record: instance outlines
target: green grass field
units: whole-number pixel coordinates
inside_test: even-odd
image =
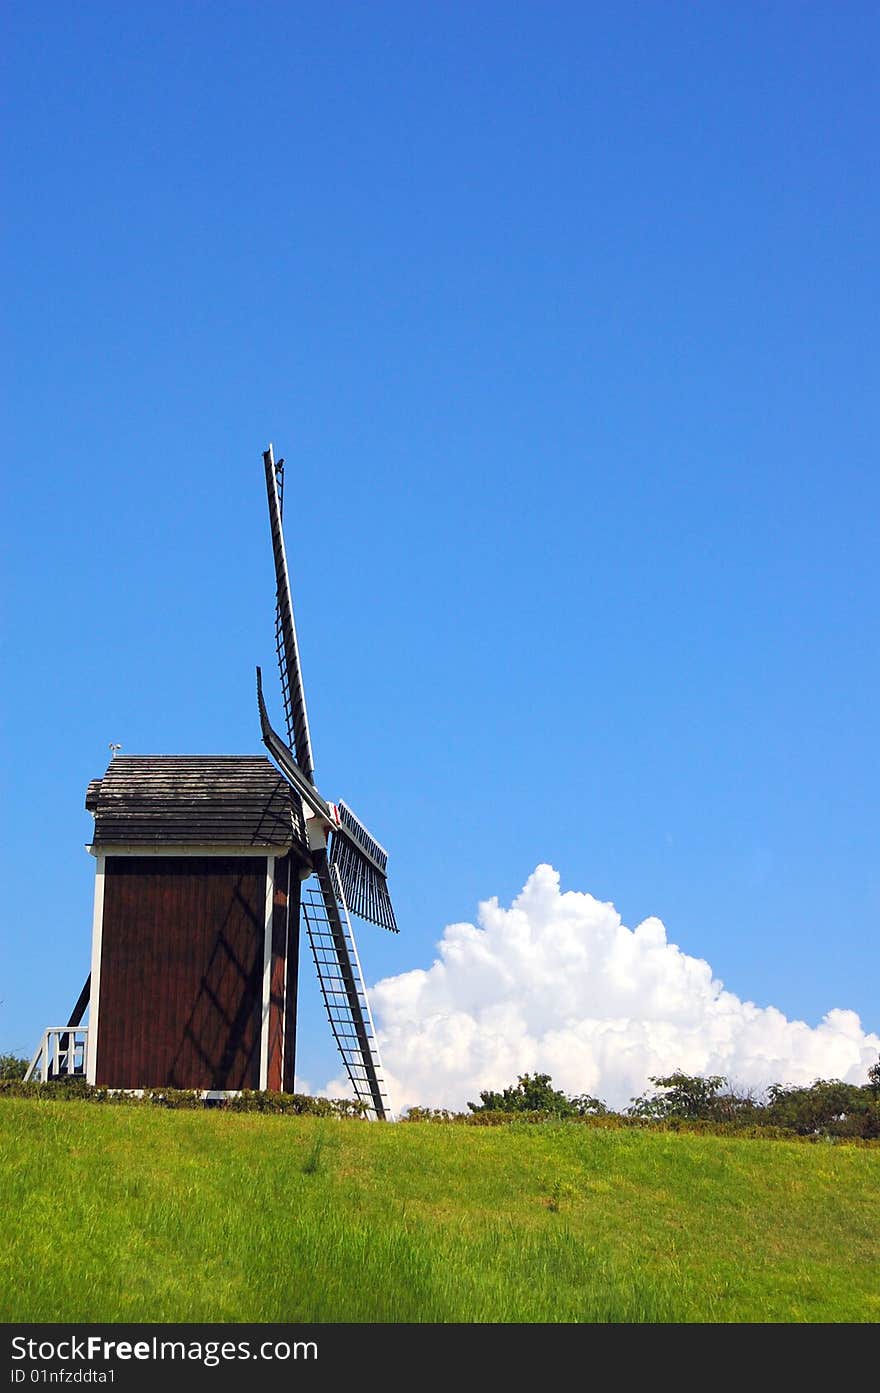
[[[880,1312],[880,1149],[559,1125],[483,1128],[421,1124],[386,1126],[351,1121],[0,1099],[0,1320],[9,1321],[440,1321],[878,1321]]]

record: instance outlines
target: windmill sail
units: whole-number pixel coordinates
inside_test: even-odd
[[[262,738],[264,744],[290,782],[295,785],[314,811],[324,814],[328,812],[327,806],[311,782],[307,780],[289,748],[271,726],[263,695],[261,670],[258,665],[256,669],[257,696]]]
[[[275,463],[272,445],[263,453],[276,579],[276,648],[280,670],[288,737],[295,752],[297,765],[310,784],[314,782],[314,766],[292,602],[289,576],[282,527],[281,499],[283,487],[283,460]]]
[[[325,851],[313,853],[318,886],[304,889],[301,904],[311,948],[328,1017],[348,1075],[356,1096],[378,1120],[387,1120],[391,1112],[382,1076],[380,1058],[352,929],[346,910],[337,871],[329,865]]]
[[[330,861],[338,873],[344,899],[350,910],[358,917],[394,932],[398,931],[386,879],[387,853],[371,836],[356,815],[341,801],[338,806],[340,826],[333,832]]]
[[[276,640],[289,745],[272,728],[263,697],[261,673],[257,667],[257,695],[263,743],[293,789],[300,795],[308,825],[311,863],[318,885],[302,888],[301,907],[328,1017],[355,1095],[378,1120],[390,1116],[373,1025],[348,912],[349,904],[356,915],[397,933],[397,928],[387,886],[387,853],[345,804],[328,804],[315,786],[314,768],[282,527],[283,461],[275,462],[271,445],[263,454],[276,578]],[[329,855],[326,849],[328,836],[332,839]]]
[[[263,742],[281,770],[316,815],[332,828],[330,863],[337,873],[341,893],[346,904],[356,916],[394,932],[398,931],[387,883],[387,852],[371,835],[352,811],[343,802],[331,808],[312,785],[306,781],[292,753],[271,726],[263,697],[261,671],[257,667],[257,696]]]

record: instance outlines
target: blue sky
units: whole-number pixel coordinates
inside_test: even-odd
[[[363,928],[358,939],[368,980],[430,965],[442,930],[494,894],[508,904],[540,861],[553,863],[566,887],[613,901],[629,926],[657,914],[686,954],[706,958],[731,992],[813,1024],[833,1006],[858,1011],[865,1029],[880,1030],[877,701],[878,318],[877,7],[866,4],[496,4],[54,6],[7,5],[5,38],[7,238],[4,560],[2,1048],[30,1053],[43,1026],[66,1015],[88,968],[93,868],[83,793],[118,740],[126,752],[258,752],[253,665],[272,666],[273,580],[259,455],[270,438],[288,461],[285,519],[319,783],[327,797],[345,797],[387,846],[401,937]],[[317,1084],[337,1069],[311,981],[305,982],[299,1070]]]

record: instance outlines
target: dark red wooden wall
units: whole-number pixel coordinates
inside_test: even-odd
[[[259,1087],[260,1039],[266,875],[266,858],[204,857],[106,857],[96,1075],[96,1084],[124,1088],[168,1086],[197,1089],[237,1089]],[[277,977],[273,970],[273,995],[277,996]],[[273,1053],[280,1058],[280,1040]]]
[[[293,1072],[296,1019],[300,879],[298,866],[291,856],[275,859],[272,929],[272,955],[267,1072],[267,1089],[294,1092]],[[291,979],[286,980],[289,966]]]
[[[267,1074],[267,1088],[276,1091],[282,1088],[283,1058],[283,1012],[285,981],[287,899],[284,869],[284,863],[276,862],[272,915],[272,956],[270,974],[270,991]]]

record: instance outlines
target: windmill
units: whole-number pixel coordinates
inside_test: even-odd
[[[271,727],[257,668],[257,696],[262,737],[269,755],[123,755],[113,742],[109,767],[86,790],[86,807],[94,816],[94,834],[87,850],[96,858],[91,971],[66,1025],[46,1028],[27,1077],[83,1076],[90,1085],[122,1090],[175,1087],[219,1098],[244,1089],[294,1090],[299,945],[305,927],[326,1011],[352,1088],[368,1115],[387,1120],[391,1114],[350,914],[397,933],[386,877],[388,855],[346,804],[327,802],[317,789],[282,527],[283,461],[275,462],[271,445],[263,456],[276,584],[276,644],[288,741]]]
[[[263,455],[276,583],[275,639],[288,744],[271,727],[263,694],[261,669],[257,667],[257,696],[263,743],[301,804],[315,882],[302,886],[300,907],[330,1025],[356,1096],[381,1120],[390,1115],[377,1045],[349,913],[393,932],[398,932],[387,884],[387,853],[345,803],[326,802],[315,785],[315,770],[283,532],[284,460],[275,461],[272,444]]]

